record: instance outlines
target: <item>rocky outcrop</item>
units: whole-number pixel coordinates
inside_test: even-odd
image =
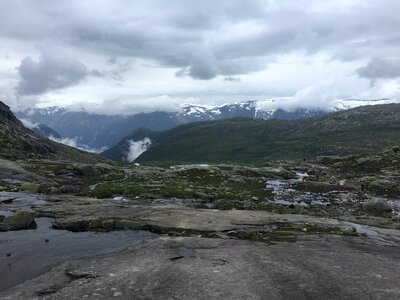
[[[15,117],[11,111],[9,106],[0,101],[0,122],[5,123],[12,123],[10,122],[18,123],[21,125],[23,124]]]
[[[34,226],[34,222],[36,214],[37,213],[31,210],[22,210],[24,211],[19,211],[14,214],[10,216],[5,217],[0,224],[0,231],[17,230],[26,229],[31,227]]]
[[[42,159],[63,160],[89,163],[106,162],[106,160],[98,156],[61,144],[52,141],[39,135],[27,128],[16,118],[7,105],[0,101],[0,158],[4,159],[13,160]]]

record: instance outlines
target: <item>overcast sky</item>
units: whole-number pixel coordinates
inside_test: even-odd
[[[190,102],[211,104],[277,97],[299,97],[305,102],[323,104],[333,98],[365,98],[400,97],[400,0],[262,0],[258,1],[246,0],[136,0],[68,0],[62,1],[40,0],[0,0],[0,99],[12,106],[25,105],[33,106],[68,105],[83,106],[100,112],[113,113],[130,111],[175,110],[180,103]]]

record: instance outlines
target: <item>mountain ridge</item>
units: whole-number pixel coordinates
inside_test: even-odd
[[[71,111],[65,108],[55,107],[44,109],[32,109],[16,112],[17,117],[28,120],[33,123],[39,123],[44,124],[58,132],[64,138],[74,139],[85,148],[90,148],[98,152],[105,148],[110,148],[135,129],[145,127],[155,131],[163,131],[182,124],[198,121],[215,120],[237,117],[244,117],[266,119],[296,119],[326,114],[328,112],[346,109],[356,106],[372,103],[384,103],[396,100],[388,99],[364,100],[356,99],[338,100],[331,103],[323,109],[317,106],[305,108],[303,104],[294,102],[290,99],[271,99],[267,100],[254,100],[218,105],[182,104],[177,112],[158,111],[147,113],[137,113],[128,111],[126,115],[108,115],[91,113],[85,110],[77,111]]]
[[[372,152],[393,146],[400,145],[400,138],[397,133],[400,128],[400,104],[388,104],[384,105],[364,106],[344,111],[340,111],[322,116],[297,120],[268,120],[239,118],[186,124],[163,132],[150,132],[147,137],[152,141],[152,146],[135,160],[141,163],[166,161],[188,163],[227,163],[234,162],[251,163],[269,160],[294,159],[310,159],[323,155],[346,155],[365,152]],[[130,149],[128,141],[136,141],[134,132],[114,147],[103,153],[107,158],[122,159]],[[144,135],[136,137],[143,139]]]

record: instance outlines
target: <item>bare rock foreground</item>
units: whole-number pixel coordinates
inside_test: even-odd
[[[244,240],[198,238],[186,237],[162,237],[110,256],[87,259],[61,265],[40,277],[13,288],[2,294],[1,299],[108,299],[112,298],[127,299],[399,299],[400,289],[398,282],[400,275],[399,249],[369,242],[362,238],[330,236],[322,238],[312,238],[294,243],[282,242],[270,245],[264,243]]]
[[[66,197],[63,202],[56,201],[47,205],[32,207],[38,214],[54,217],[54,226],[78,230],[111,230],[126,226],[132,229],[144,229],[160,233],[160,237],[128,248],[121,252],[63,263],[38,277],[16,286],[0,294],[0,299],[307,299],[400,299],[400,293],[400,249],[398,245],[400,234],[398,230],[359,225],[345,221],[301,215],[284,215],[264,211],[196,209],[169,204],[159,205],[129,205],[116,201],[104,202],[101,206],[96,199],[73,197]]]

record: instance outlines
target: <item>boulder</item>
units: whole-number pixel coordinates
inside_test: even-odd
[[[389,191],[395,187],[396,185],[396,183],[390,180],[386,179],[378,179],[374,181],[372,181],[369,185],[369,189],[379,191]]]
[[[391,206],[389,204],[386,199],[380,198],[373,198],[363,204],[363,208],[370,213],[375,214],[379,214],[391,212],[392,210]]]
[[[26,229],[32,225],[33,225],[36,214],[37,213],[32,210],[22,210],[24,211],[19,211],[14,214],[15,215],[8,216],[4,218],[3,223],[4,223],[9,226],[14,230]]]
[[[57,229],[62,229],[76,232],[83,231],[87,231],[92,220],[93,219],[87,218],[71,217],[73,218],[57,219],[52,223],[52,228]]]
[[[102,168],[98,166],[85,164],[74,164],[73,166],[74,172],[75,172],[80,175],[87,177],[93,177],[100,176],[104,174],[104,170],[102,170]]]

